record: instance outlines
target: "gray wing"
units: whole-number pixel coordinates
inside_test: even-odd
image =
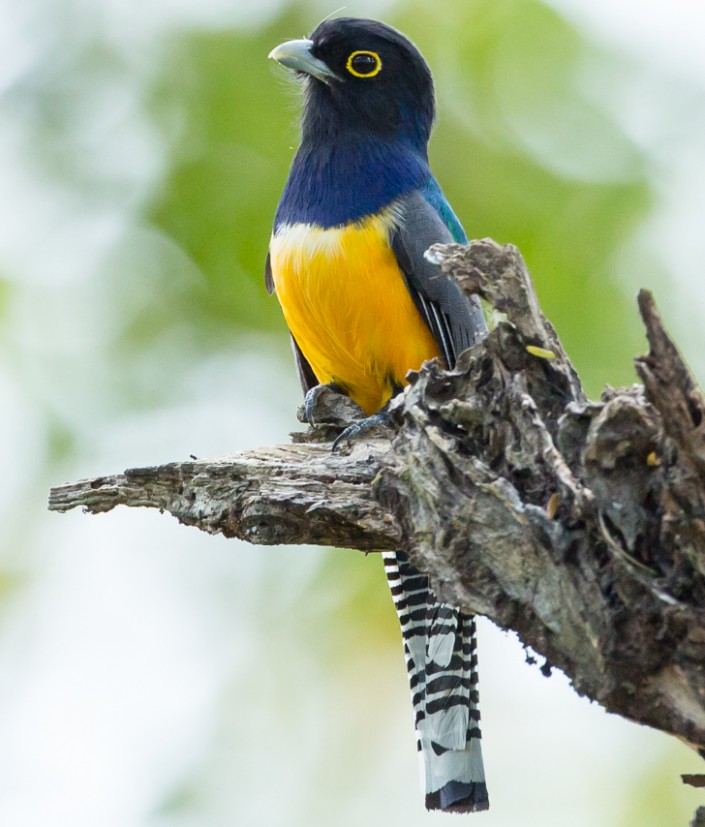
[[[450,278],[424,257],[425,251],[434,243],[452,243],[454,239],[438,213],[424,198],[420,192],[414,191],[399,201],[401,212],[399,225],[392,236],[392,246],[416,306],[430,329],[443,355],[448,368],[452,368],[461,352],[468,348],[484,337],[488,329],[477,297],[467,298]]]

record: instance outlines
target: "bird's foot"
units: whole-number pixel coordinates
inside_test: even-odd
[[[332,452],[337,452],[342,444],[347,443],[349,447],[353,440],[378,428],[386,428],[390,427],[390,413],[386,406],[377,413],[359,420],[346,427],[335,439],[332,446]]]
[[[370,416],[366,416],[363,410],[337,385],[330,383],[315,386],[306,393],[303,405],[298,412],[299,421],[309,424],[311,429],[307,435],[301,435],[297,440],[308,442],[319,442],[333,439],[332,451],[337,453],[345,442],[349,446],[353,440],[376,429],[389,427],[390,423],[389,403],[380,411]]]

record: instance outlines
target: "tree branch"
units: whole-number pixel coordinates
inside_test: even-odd
[[[294,444],[206,461],[177,462],[54,488],[49,508],[61,512],[79,506],[96,514],[121,504],[166,509],[184,523],[258,543],[312,543],[372,550],[404,548],[418,567],[431,575],[439,595],[468,611],[484,614],[505,629],[514,629],[523,641],[568,675],[577,690],[617,714],[676,735],[701,751],[705,743],[705,400],[664,328],[651,295],[642,290],[639,303],[651,350],[635,362],[644,387],[605,391],[600,402],[589,402],[551,324],[543,317],[525,265],[516,248],[487,241],[437,247],[428,252],[467,292],[476,292],[507,317],[483,341],[462,355],[455,370],[447,373],[434,360],[410,376],[410,385],[391,405],[392,427],[373,439],[360,440],[346,453],[331,453],[328,440],[351,415],[349,401],[337,394],[321,394],[317,427]]]
[[[154,508],[171,513],[182,523],[195,526],[208,533],[234,537],[256,544],[303,543],[340,546],[372,551],[396,548],[403,539],[392,515],[371,496],[371,487],[389,440],[357,445],[352,455],[332,454],[329,444],[295,444],[255,450],[215,459],[175,462],[160,466],[130,469],[121,474],[80,481],[51,489],[49,510],[65,511],[78,507],[95,514],[108,511],[119,505]]]

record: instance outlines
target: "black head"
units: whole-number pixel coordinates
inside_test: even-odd
[[[416,47],[398,31],[377,21],[353,18],[340,18],[321,22],[308,40],[292,41],[276,48],[270,56],[307,78],[307,87],[303,120],[304,140],[342,139],[348,134],[365,134],[407,141],[423,149],[428,141],[434,117],[434,95],[432,77],[428,66]]]

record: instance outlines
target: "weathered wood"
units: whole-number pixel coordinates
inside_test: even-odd
[[[543,317],[525,265],[516,248],[486,241],[432,248],[429,254],[469,292],[476,292],[507,317],[483,341],[462,355],[455,370],[447,373],[434,361],[411,375],[409,387],[392,403],[390,429],[372,438],[362,438],[347,451],[331,454],[329,439],[353,413],[343,396],[322,393],[317,427],[297,443],[206,461],[187,461],[59,487],[51,491],[50,508],[61,512],[77,506],[98,514],[119,504],[160,508],[193,526],[258,543],[313,543],[373,550],[405,548],[417,566],[432,575],[438,593],[467,611],[485,614],[503,628],[515,630],[523,641],[568,675],[576,690],[618,714],[675,735],[702,751],[705,743],[705,400],[662,323],[650,293],[639,296],[651,352],[635,362],[644,386],[605,391],[599,402],[589,402],[551,324]]]
[[[118,505],[154,508],[171,513],[182,523],[195,526],[209,533],[238,538],[256,544],[306,543],[341,546],[373,551],[396,548],[402,536],[392,515],[369,494],[385,443],[355,445],[354,457],[332,454],[329,444],[295,444],[256,450],[210,460],[192,460],[151,467],[129,469],[122,474],[81,481],[51,489],[49,510],[64,511],[78,507],[95,514],[111,510]]]

